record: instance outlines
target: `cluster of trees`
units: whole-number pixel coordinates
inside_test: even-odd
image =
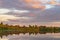
[[[40,26],[35,25],[31,26],[30,24],[27,28],[24,24],[24,26],[14,25],[16,26],[5,24],[4,25],[1,21],[0,26],[0,34],[4,34],[2,35],[7,34],[16,34],[23,33],[23,34],[27,33],[31,34],[32,32],[33,34],[36,33],[34,34],[41,33],[59,33],[60,31],[60,27],[52,27]]]
[[[39,28],[39,32],[42,33],[60,33],[60,27],[52,27],[40,26]]]

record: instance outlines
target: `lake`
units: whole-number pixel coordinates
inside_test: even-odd
[[[41,34],[37,33],[39,34],[31,34],[27,33],[25,34],[19,33],[21,34],[15,34],[9,35],[5,35],[1,37],[0,36],[0,40],[60,40],[60,33],[51,33]]]

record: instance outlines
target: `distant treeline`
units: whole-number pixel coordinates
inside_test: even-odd
[[[24,33],[24,34],[27,33],[31,34],[32,32],[33,34],[36,33],[34,34],[41,33],[41,34],[48,33],[60,33],[60,27],[52,27],[40,26],[35,25],[31,26],[30,24],[27,28],[24,24],[24,26],[14,25],[16,26],[5,24],[4,25],[1,21],[0,26],[0,35],[3,34],[3,35],[6,34],[13,34]]]

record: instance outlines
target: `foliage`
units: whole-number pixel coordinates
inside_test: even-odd
[[[14,25],[3,24],[1,21],[0,26],[0,34],[13,34],[24,33],[24,34],[27,33],[31,34],[32,32],[33,34],[36,33],[34,34],[39,33],[59,33],[60,31],[60,27],[50,27],[42,26],[32,25],[34,26],[30,25],[28,27],[24,25],[22,26],[17,25],[13,26]]]

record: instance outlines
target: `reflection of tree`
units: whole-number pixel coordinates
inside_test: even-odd
[[[59,33],[60,31],[60,27],[51,27],[41,26],[33,25],[29,25],[28,27],[24,25],[22,26],[16,25],[12,26],[14,25],[3,24],[3,22],[1,22],[0,25],[0,36],[4,35],[8,36],[6,35],[12,34],[10,35],[15,34],[23,33],[24,34],[29,33],[31,35],[32,34],[43,33],[43,34],[48,33]]]

